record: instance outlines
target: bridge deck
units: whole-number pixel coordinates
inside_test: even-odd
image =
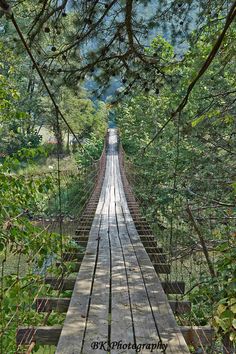
[[[134,353],[138,351],[142,353],[189,353],[188,348],[178,327],[159,279],[148,256],[141,242],[128,208],[121,179],[117,148],[117,139],[116,130],[111,129],[109,133],[109,140],[105,175],[102,189],[93,224],[90,232],[86,252],[77,277],[70,304],[57,348],[56,354],[103,353]],[[111,350],[106,349],[110,342]],[[143,345],[141,351],[139,345]]]

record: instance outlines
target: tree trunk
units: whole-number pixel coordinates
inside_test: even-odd
[[[62,132],[60,124],[58,117],[58,113],[56,110],[55,115],[56,115],[55,120],[53,120],[52,126],[54,135],[56,139],[57,143],[57,153],[59,154],[63,154],[63,139]]]
[[[70,132],[68,128],[67,135],[67,139],[66,150],[69,155],[70,152]]]

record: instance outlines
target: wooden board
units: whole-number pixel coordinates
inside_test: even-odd
[[[147,235],[140,238],[136,229],[127,204],[121,178],[117,148],[117,138],[115,129],[110,129],[109,144],[107,152],[106,171],[101,192],[92,226],[88,236],[88,241],[86,249],[76,281],[73,293],[57,348],[56,354],[74,354],[105,353],[104,347],[92,347],[94,342],[106,343],[106,348],[111,345],[110,354],[126,353],[134,354],[136,345],[145,345],[139,352],[143,354],[158,353],[168,345],[166,353],[182,354],[189,353],[188,349],[181,332],[176,323],[168,301],[150,258],[157,263],[160,270],[170,271],[169,265],[165,265],[165,254],[158,255],[162,250],[147,228]],[[142,243],[141,238],[150,247],[156,247],[149,257]],[[119,346],[118,342],[126,346]]]
[[[58,344],[56,354],[71,354],[76,352],[80,353],[83,345],[88,313],[89,309],[91,292],[92,292],[94,274],[97,255],[98,241],[98,229],[100,224],[101,218],[100,214],[95,216],[90,233],[90,240],[87,245],[86,252],[81,265],[80,270],[76,279],[74,288],[64,324]]]
[[[112,167],[111,184],[111,196],[109,214],[109,234],[111,250],[112,264],[112,286],[111,309],[111,327],[110,331],[111,343],[118,343],[122,340],[122,343],[134,343],[134,337],[132,313],[129,290],[126,265],[119,233],[119,221],[120,215],[117,209],[117,203],[119,203],[119,197],[116,172],[116,161],[114,161],[114,154],[113,154],[111,163]],[[116,347],[112,348],[112,353],[122,353],[125,351],[117,345]],[[130,354],[135,353],[134,349],[130,348],[129,351]]]
[[[94,352],[95,354],[104,352],[103,348],[99,348],[95,349],[91,348],[93,342],[107,342],[108,338],[109,310],[110,286],[110,258],[108,232],[108,214],[109,208],[110,190],[108,180],[108,176],[110,172],[110,168],[107,164],[107,173],[105,178],[104,187],[101,194],[100,201],[102,207],[100,211],[101,221],[98,234],[99,244],[93,283],[93,288],[91,294],[90,303],[82,351],[84,353]]]
[[[124,215],[127,227],[127,231],[133,246],[133,251],[138,261],[139,266],[141,270],[147,296],[151,308],[151,312],[155,323],[156,330],[160,337],[164,345],[168,343],[167,352],[176,354],[179,353],[183,354],[189,352],[188,348],[181,332],[177,325],[172,311],[169,304],[166,296],[162,288],[161,283],[145,250],[142,244],[129,211],[122,184],[120,182],[120,187],[119,187]]]

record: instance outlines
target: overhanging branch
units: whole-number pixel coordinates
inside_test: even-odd
[[[199,80],[204,74],[205,73],[215,57],[222,43],[226,33],[236,16],[236,1],[235,1],[232,6],[227,16],[226,22],[224,27],[216,42],[204,63],[198,73],[194,79],[190,84],[187,89],[186,95],[184,97],[177,108],[171,115],[167,121],[164,124],[156,133],[153,137],[148,143],[145,147],[144,152],[154,141],[162,132],[165,128],[177,115],[179,113],[184,109],[188,102],[191,93],[196,84]]]

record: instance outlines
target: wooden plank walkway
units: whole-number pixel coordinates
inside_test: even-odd
[[[117,147],[117,134],[115,129],[110,129],[105,175],[102,189],[89,237],[85,255],[81,264],[64,324],[55,354],[124,353],[165,353],[182,354],[190,353],[181,332],[176,323],[170,306],[159,279],[148,255],[141,241],[128,208],[121,177]]]

